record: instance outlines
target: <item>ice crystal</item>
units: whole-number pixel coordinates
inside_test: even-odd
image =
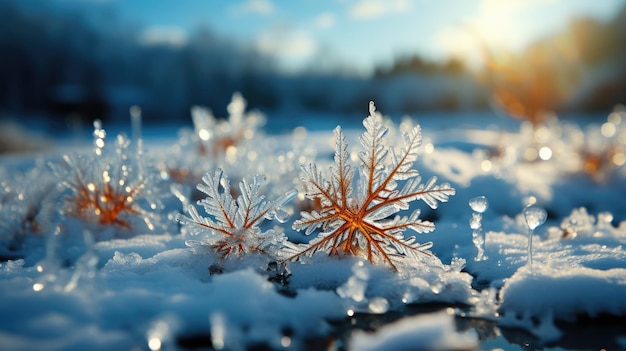
[[[600,125],[590,124],[583,128],[575,123],[567,123],[560,120],[556,114],[550,114],[539,124],[532,124],[526,121],[520,125],[519,133],[501,136],[494,150],[476,152],[482,154],[483,160],[481,166],[486,172],[509,172],[517,162],[548,162],[559,174],[584,173],[597,183],[607,184],[617,175],[623,176],[626,162],[626,125],[623,121],[626,117],[626,112],[622,106],[618,106],[607,118],[606,122]]]
[[[47,220],[44,207],[54,187],[53,179],[45,168],[40,164],[44,160],[38,160],[36,166],[25,172],[16,171],[12,173],[5,169],[0,169],[0,248],[19,246],[19,242],[28,234],[42,234],[47,224]]]
[[[210,217],[201,217],[194,205],[187,205],[187,211],[190,217],[180,214],[175,219],[189,229],[192,235],[208,232],[208,237],[199,243],[205,246],[212,247],[218,254],[222,258],[241,256],[252,252],[271,253],[268,249],[272,247],[279,247],[284,240],[284,235],[272,229],[263,232],[259,226],[264,219],[275,219],[281,223],[287,220],[288,214],[282,207],[296,196],[296,192],[292,191],[272,201],[268,201],[260,192],[261,188],[266,182],[265,177],[261,175],[257,175],[251,179],[244,178],[239,185],[240,194],[235,200],[231,194],[232,190],[227,176],[223,175],[223,171],[219,169],[212,174],[208,173],[203,176],[202,180],[204,184],[198,184],[197,189],[208,196],[198,202]]]
[[[542,208],[537,206],[532,205],[526,207],[523,212],[524,216],[526,222],[528,227],[531,231],[535,229],[546,221],[547,215],[546,211]]]
[[[552,227],[548,229],[551,237],[556,237],[565,239],[588,238],[615,237],[620,235],[618,230],[612,226],[613,216],[610,212],[600,212],[596,216],[589,214],[585,207],[581,207],[572,210],[570,215],[562,219],[560,227]]]
[[[607,121],[600,126],[594,125],[589,125],[579,139],[579,144],[577,147],[578,155],[580,159],[580,166],[585,173],[598,183],[608,183],[618,170],[623,169],[626,162],[626,123],[623,122],[626,117],[626,111],[623,106],[619,106],[607,117]]]
[[[4,168],[0,169],[0,257],[5,256],[10,257],[14,254],[13,250],[19,250],[24,240],[30,234],[43,234],[49,223],[49,200],[54,188],[54,181],[49,171],[40,164],[44,160],[38,160],[34,168],[24,172],[17,171],[10,172]]]
[[[143,152],[139,147],[133,153],[130,149],[130,140],[123,134],[119,134],[115,140],[114,147],[114,153],[110,154],[107,149],[105,140],[106,134],[99,121],[96,121],[94,135],[95,155],[64,155],[62,163],[49,163],[60,183],[62,190],[69,190],[69,195],[65,197],[65,206],[61,209],[62,213],[89,222],[98,223],[102,225],[111,225],[128,230],[132,228],[132,218],[141,218],[150,230],[154,230],[156,225],[160,223],[160,216],[154,211],[164,206],[156,195],[157,173],[146,167],[143,157]]]
[[[363,149],[358,155],[360,164],[355,196],[352,186],[355,171],[348,163],[349,155],[345,136],[340,126],[335,129],[335,165],[330,168],[330,179],[325,178],[314,163],[302,167],[304,187],[308,198],[318,203],[321,209],[301,212],[301,217],[293,223],[293,229],[310,234],[321,228],[321,233],[307,244],[290,244],[287,248],[289,260],[297,260],[320,251],[333,255],[349,255],[363,257],[373,263],[384,263],[397,270],[394,262],[406,257],[419,260],[420,255],[426,254],[432,243],[417,243],[415,236],[404,238],[403,231],[410,229],[417,233],[426,233],[434,230],[434,224],[419,218],[420,210],[416,209],[406,217],[397,213],[409,209],[411,201],[422,200],[433,209],[437,207],[439,202],[445,202],[456,192],[448,183],[436,184],[437,178],[433,177],[424,183],[418,171],[411,167],[418,156],[418,149],[421,144],[421,130],[419,125],[403,133],[404,145],[398,153],[394,147],[384,144],[388,130],[384,127],[375,109],[374,103],[370,101],[369,116],[364,119],[363,124],[366,130],[359,138]]]
[[[182,131],[178,142],[173,149],[177,156],[162,160],[160,167],[165,174],[179,182],[196,182],[208,167],[219,167],[223,168],[228,164],[237,164],[241,167],[241,158],[244,153],[241,149],[244,142],[253,138],[257,132],[258,128],[265,123],[265,118],[261,113],[254,111],[246,112],[246,101],[240,93],[236,92],[227,106],[227,110],[229,115],[227,119],[217,119],[208,108],[201,106],[192,106],[191,115],[194,131]]]
[[[389,311],[389,303],[387,299],[383,297],[367,297],[366,293],[368,285],[372,280],[371,278],[370,267],[365,265],[363,261],[359,261],[353,265],[352,270],[353,274],[349,277],[347,281],[336,289],[337,294],[342,298],[348,300],[350,305],[347,311],[348,315],[359,312],[374,314],[381,314]]]
[[[470,208],[474,211],[471,218],[469,223],[472,230],[473,228],[472,239],[474,244],[477,249],[477,253],[475,257],[475,261],[482,261],[487,259],[488,257],[484,254],[485,250],[485,240],[486,242],[485,233],[482,224],[483,214],[487,209],[489,204],[487,198],[484,196],[479,196],[473,198],[469,200],[469,204]]]
[[[523,211],[524,218],[529,230],[528,233],[527,263],[527,264],[532,273],[532,239],[534,230],[545,222],[547,218],[547,214],[545,210],[537,205],[531,205],[526,207]]]

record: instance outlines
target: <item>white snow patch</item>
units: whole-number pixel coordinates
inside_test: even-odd
[[[398,321],[382,327],[374,333],[368,333],[361,331],[354,332],[349,343],[349,350],[369,351],[384,350],[406,351],[413,350],[473,350],[478,344],[478,337],[473,331],[461,333],[457,332],[452,314],[444,311],[436,313],[404,318]]]

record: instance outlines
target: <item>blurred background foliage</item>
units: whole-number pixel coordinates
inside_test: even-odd
[[[354,72],[347,63],[330,66],[325,62],[294,72],[284,72],[275,58],[217,34],[207,25],[198,25],[184,43],[140,41],[142,25],[125,22],[113,11],[104,11],[96,16],[80,7],[59,7],[45,0],[35,1],[3,0],[0,4],[0,115],[26,121],[35,121],[51,128],[59,128],[71,123],[87,123],[95,118],[113,121],[126,121],[130,105],[141,105],[147,123],[170,121],[189,122],[189,108],[193,105],[209,106],[218,117],[226,115],[225,107],[234,91],[240,91],[252,107],[265,111],[311,111],[335,113],[363,113],[367,101],[374,100],[387,113],[413,113],[426,110],[456,111],[489,109],[494,103],[510,115],[535,120],[545,110],[608,113],[615,104],[626,102],[626,5],[607,22],[585,17],[572,18],[565,30],[547,35],[521,50],[505,51],[483,46],[481,66],[471,66],[462,56],[439,60],[428,59],[417,53],[397,54],[391,63],[378,63],[371,73]]]

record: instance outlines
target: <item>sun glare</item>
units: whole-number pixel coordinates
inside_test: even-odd
[[[460,58],[471,68],[478,73],[483,84],[491,91],[492,99],[506,114],[531,121],[536,126],[542,122],[544,115],[571,97],[573,87],[577,86],[579,71],[578,58],[580,54],[571,35],[550,34],[559,32],[559,26],[567,26],[568,17],[565,13],[558,18],[548,17],[555,8],[555,3],[547,0],[521,1],[517,0],[504,2],[493,0],[485,0],[480,5],[474,15],[469,17],[460,26],[444,28],[438,36],[441,49],[449,55]]]
[[[444,27],[436,36],[438,44],[443,52],[451,56],[463,58],[470,67],[480,67],[483,63],[484,49],[515,52],[523,49],[539,37],[555,29],[560,25],[566,25],[558,21],[550,20],[541,21],[541,17],[546,17],[550,14],[547,5],[553,3],[549,0],[531,0],[527,1],[515,0],[510,1],[484,0],[478,7],[475,13],[468,16],[460,25]]]

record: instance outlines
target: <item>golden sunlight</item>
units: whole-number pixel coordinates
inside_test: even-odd
[[[510,116],[527,120],[536,126],[542,122],[545,115],[568,101],[572,96],[580,77],[579,50],[576,40],[570,33],[536,36],[541,24],[541,17],[546,13],[536,9],[543,4],[547,4],[546,0],[520,1],[506,1],[484,0],[476,15],[468,19],[464,26],[459,28],[448,28],[441,31],[438,36],[443,49],[454,56],[463,58],[468,66],[479,72],[479,78],[490,92],[495,105]]]
[[[467,17],[465,21],[459,26],[449,27],[444,28],[436,35],[438,44],[442,51],[456,57],[462,57],[470,67],[476,67],[481,65],[483,61],[484,47],[501,50],[514,51],[520,50],[529,43],[534,31],[538,27],[537,18],[529,18],[528,11],[547,0],[531,0],[527,1],[515,0],[510,1],[484,0],[480,5],[476,13]]]

